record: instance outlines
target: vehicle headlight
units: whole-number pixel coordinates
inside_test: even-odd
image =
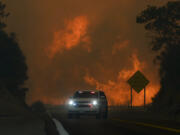
[[[97,105],[98,104],[97,100],[93,100],[92,103],[93,105]]]
[[[68,104],[71,106],[75,106],[76,104],[73,100],[69,100]]]

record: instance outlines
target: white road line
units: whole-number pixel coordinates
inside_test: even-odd
[[[54,122],[57,128],[57,132],[58,131],[60,135],[69,135],[69,134],[64,128],[60,121],[57,120],[53,118],[52,119]]]

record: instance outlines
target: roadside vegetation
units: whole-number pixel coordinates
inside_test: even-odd
[[[142,24],[144,24],[144,26],[147,32],[148,38],[152,39],[151,40],[150,46],[151,44],[152,51],[156,52],[157,54],[156,58],[154,59],[154,63],[159,66],[159,70],[160,80],[161,87],[159,92],[153,99],[152,108],[157,111],[162,111],[166,110],[170,113],[176,113],[174,114],[180,113],[180,79],[180,0],[175,0],[177,1],[172,1],[167,3],[166,5],[159,7],[153,6],[149,6],[144,10],[137,16],[137,23]]]
[[[27,70],[28,70],[25,57],[21,50],[17,41],[15,33],[10,33],[10,34],[5,31],[6,25],[5,21],[8,16],[10,15],[9,13],[5,11],[6,7],[7,6],[0,1],[0,91],[5,90],[9,91],[9,93],[15,97],[22,103],[26,106],[25,99],[26,94],[28,90],[28,88],[24,87],[24,84],[25,82],[28,78],[27,74]]]

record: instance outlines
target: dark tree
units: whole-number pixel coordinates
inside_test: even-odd
[[[6,19],[9,15],[9,13],[6,13],[5,9],[6,7],[7,6],[0,1],[0,30],[4,29],[6,26],[5,22],[4,24],[4,19]]]
[[[27,88],[23,88],[24,82],[28,79],[27,74],[27,66],[25,60],[25,58],[18,44],[14,33],[8,34],[6,33],[4,29],[6,26],[5,22],[4,24],[4,19],[10,14],[5,12],[5,8],[6,6],[1,1],[0,4],[0,87],[1,85],[0,89],[5,88],[10,91],[11,94],[15,96],[19,99],[23,101],[25,101],[25,94],[27,90]]]
[[[144,24],[145,24],[145,28],[148,32],[149,37],[151,38],[152,42],[151,41],[152,50],[158,53],[157,57],[155,59],[155,64],[159,63],[160,67],[159,71],[161,80],[161,87],[160,91],[153,100],[153,105],[157,107],[158,108],[167,108],[171,107],[176,104],[180,104],[180,2],[179,0],[177,1],[168,2],[166,5],[159,7],[153,6],[149,6],[137,16],[137,23]]]
[[[46,109],[44,105],[41,101],[36,101],[38,102],[33,103],[31,107],[32,111],[42,113],[46,112]]]

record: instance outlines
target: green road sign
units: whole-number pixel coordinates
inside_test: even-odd
[[[138,71],[127,81],[132,88],[138,93],[141,92],[142,88],[143,90],[149,82],[148,78],[147,80],[146,77],[139,71]]]

